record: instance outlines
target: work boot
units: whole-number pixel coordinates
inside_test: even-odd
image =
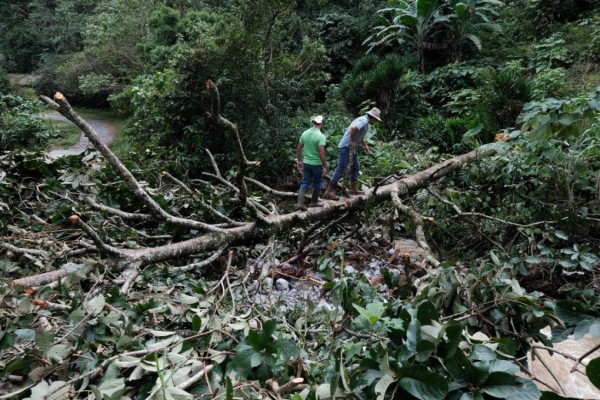
[[[358,182],[351,182],[351,187],[349,193],[351,195],[363,195],[364,193],[364,191],[360,191],[358,188]]]
[[[323,205],[323,203],[318,201],[319,199],[319,191],[315,190],[313,190],[311,200],[309,207],[322,207]]]
[[[326,190],[324,194],[323,193],[323,198],[324,198],[337,201],[338,199],[339,201],[339,196],[336,195],[335,192],[337,185],[334,181],[330,181]]]
[[[298,193],[297,208],[298,209],[304,211],[308,210],[304,203],[305,199],[305,189],[300,189]]]

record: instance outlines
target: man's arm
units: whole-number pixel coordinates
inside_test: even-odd
[[[358,128],[357,127],[353,125],[350,130],[350,147],[353,152],[356,148],[357,143],[356,142],[356,137],[358,130]]]
[[[323,174],[324,176],[327,172],[327,164],[326,157],[325,146],[324,145],[320,145],[319,148],[319,154],[323,169]]]
[[[303,164],[302,159],[303,149],[304,145],[300,142],[299,141],[297,148],[296,160],[296,164],[298,171],[302,173],[303,171]]]
[[[370,154],[370,149],[366,142],[365,138],[363,138],[362,141],[362,145],[364,149],[366,154]]]

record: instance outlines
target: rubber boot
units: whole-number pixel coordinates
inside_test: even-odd
[[[313,190],[311,200],[309,207],[323,207],[324,204],[323,203],[318,201],[319,199],[319,191],[315,190]]]
[[[351,187],[349,193],[351,195],[363,195],[364,193],[364,191],[362,191],[358,190],[358,182],[351,182]]]
[[[326,190],[324,194],[323,193],[323,198],[333,200],[339,200],[339,196],[336,195],[335,192],[337,185],[334,181],[330,181]]]
[[[304,211],[308,210],[304,203],[305,199],[305,195],[306,189],[300,189],[298,193],[297,208],[298,209]]]

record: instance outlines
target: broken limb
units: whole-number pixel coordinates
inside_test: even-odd
[[[399,196],[399,190],[393,190],[391,193],[391,198],[394,205],[398,211],[407,216],[410,217],[415,225],[415,237],[417,242],[426,252],[426,259],[432,266],[437,267],[440,263],[433,255],[430,247],[427,242],[424,231],[423,226],[425,220],[433,222],[432,218],[423,217],[413,209],[403,204]]]
[[[147,206],[151,213],[156,219],[177,225],[205,231],[218,231],[220,228],[198,221],[175,217],[163,210],[157,202],[146,192],[133,175],[107,146],[101,141],[96,133],[88,123],[76,113],[62,93],[57,92],[54,97],[54,102],[49,102],[47,97],[41,96],[42,100],[54,108],[54,104],[59,105],[58,111],[82,130],[84,134],[94,146],[115,169],[124,178],[125,182],[132,191],[134,195],[140,199]]]
[[[167,172],[163,172],[162,175],[170,180],[179,186],[184,190],[195,200],[196,200],[201,207],[218,218],[222,219],[234,226],[238,226],[241,224],[235,221],[230,218],[207,204],[199,198],[195,192],[184,183]]]

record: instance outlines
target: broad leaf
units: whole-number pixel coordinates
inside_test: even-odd
[[[598,388],[600,389],[600,358],[596,358],[592,360],[591,360],[587,366],[586,369],[586,374],[592,384],[593,384]]]
[[[377,396],[377,400],[383,400],[385,396],[385,394],[389,386],[395,382],[396,382],[396,378],[394,374],[390,372],[386,374],[379,380],[375,386],[375,393]]]
[[[417,317],[421,325],[429,325],[433,321],[439,321],[439,313],[436,307],[433,303],[427,301],[418,306]]]
[[[521,378],[502,372],[495,372],[490,374],[489,378],[481,388],[482,392],[498,398],[514,400],[538,400],[541,394],[539,390],[534,383],[529,380]]]
[[[400,386],[415,397],[421,400],[441,400],[445,398],[448,392],[448,384],[445,378],[435,373],[430,372],[428,369],[422,366],[415,365],[406,369],[400,382]]]

